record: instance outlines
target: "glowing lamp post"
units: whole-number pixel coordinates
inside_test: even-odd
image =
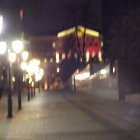
[[[19,65],[20,59],[19,55],[22,51],[24,47],[23,42],[20,40],[16,40],[12,42],[12,47],[13,51],[17,54],[18,64],[18,79],[19,77],[18,81],[19,79],[18,84],[19,84],[18,89],[18,108],[20,111],[22,107],[21,100],[21,80],[20,67]]]

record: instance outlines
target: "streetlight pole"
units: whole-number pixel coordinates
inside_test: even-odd
[[[11,67],[13,62],[15,62],[16,56],[16,54],[15,53],[11,53],[9,48],[8,53],[9,60],[8,64],[8,68],[9,80],[8,87],[9,85],[8,99],[8,113],[7,118],[12,118],[13,117],[12,112],[12,96],[11,83]]]
[[[30,101],[30,89],[29,78],[27,80],[27,84],[28,96],[28,101]]]
[[[18,58],[18,110],[21,110],[22,109],[21,98],[21,77],[20,64],[19,66],[20,60],[20,56],[18,55],[22,52],[24,45],[23,47],[23,42],[20,40],[16,40],[12,42],[12,47],[15,52],[18,56],[17,60]]]
[[[18,84],[18,110],[21,110],[22,108],[22,106],[21,99],[22,101],[21,97],[22,99],[21,94],[21,73],[19,63],[19,57],[18,59],[18,79],[19,77],[18,81],[19,79]]]
[[[8,67],[9,81],[8,85],[9,85],[8,99],[8,113],[7,118],[12,118],[13,117],[12,112],[12,98],[11,85],[11,62],[9,62]]]
[[[35,84],[36,84],[34,80],[34,86],[33,85],[34,91],[34,97],[36,94],[36,85]]]

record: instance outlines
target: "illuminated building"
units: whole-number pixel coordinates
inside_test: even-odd
[[[87,59],[92,58],[96,56],[101,56],[101,50],[100,52],[103,43],[102,42],[102,37],[99,33],[99,32],[86,28],[85,28],[82,26],[76,26],[78,27],[73,27],[71,28],[58,33],[57,36],[58,38],[56,42],[57,49],[60,54],[60,55],[65,54],[66,58],[69,58],[71,56],[75,57],[75,53],[77,53],[77,55],[81,53],[83,48],[84,32],[85,34],[85,39],[84,50],[85,56],[89,56],[88,57]],[[80,49],[79,47],[80,44]],[[81,52],[80,51],[81,49]]]

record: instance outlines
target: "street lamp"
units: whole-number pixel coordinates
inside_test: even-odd
[[[12,99],[11,84],[11,62],[12,64],[15,60],[16,56],[12,53],[10,52],[10,48],[8,51],[6,42],[0,42],[0,55],[3,55],[7,52],[6,56],[7,54],[8,56],[8,61],[9,59],[8,64],[8,78],[9,76],[8,80],[9,78],[8,83],[8,90],[9,88],[7,101],[8,105],[8,113],[7,118],[12,118],[13,117],[12,112]]]
[[[8,113],[7,117],[10,118],[12,118],[13,117],[12,112],[12,98],[11,85],[11,67],[12,63],[14,63],[16,59],[16,54],[15,53],[11,53],[9,49],[8,52],[8,56],[9,62],[8,66],[9,80],[9,86],[8,99]]]
[[[22,41],[20,40],[16,40],[12,42],[12,48],[14,51],[14,52],[18,54],[21,53],[22,49],[23,51],[24,46]]]
[[[27,61],[27,60],[29,57],[29,52],[25,51],[23,51],[21,55],[22,55],[22,57],[23,61]]]
[[[17,62],[18,60],[18,79],[19,77],[18,81],[19,79],[18,84],[19,84],[18,89],[18,108],[20,111],[22,107],[21,102],[21,80],[20,67],[19,65],[20,59],[19,55],[23,49],[24,48],[23,41],[19,40],[16,40],[12,42],[12,48],[17,55],[17,60],[18,58]]]

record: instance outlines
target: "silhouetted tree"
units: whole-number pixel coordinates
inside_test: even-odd
[[[109,50],[110,59],[113,60],[118,60],[118,59],[123,61],[124,60],[129,60],[131,61],[132,59],[135,60],[139,58],[140,50],[139,46],[140,42],[139,36],[140,32],[140,9],[138,9],[132,12],[128,15],[124,17],[122,17],[114,22],[112,25],[109,36],[108,37],[108,43],[110,47]]]

